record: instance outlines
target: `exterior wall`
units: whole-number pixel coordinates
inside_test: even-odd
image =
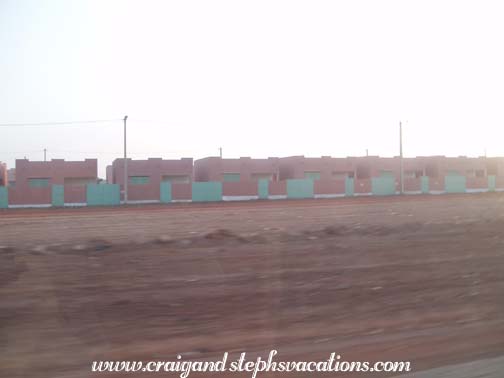
[[[72,203],[77,202],[84,202],[82,195],[87,183],[97,182],[97,159],[87,159],[83,161],[67,161],[60,159],[55,159],[45,162],[34,162],[24,159],[20,159],[16,161],[16,186],[9,189],[9,204],[16,205],[50,205],[52,202],[52,189],[53,185],[65,185],[65,195]],[[30,187],[30,179],[39,179],[41,178],[48,179],[49,186],[45,187]],[[74,180],[76,184],[68,185],[64,183],[69,179]]]
[[[311,178],[315,180],[315,193],[328,194],[329,189],[323,189],[331,181],[341,179],[346,175],[350,178],[354,176],[355,194],[367,194],[373,192],[373,181],[375,185],[375,193],[384,192],[380,188],[380,181],[375,178],[394,178],[395,192],[400,192],[400,176],[401,162],[399,157],[387,158],[382,158],[375,156],[339,158],[326,157],[316,158],[307,158],[303,156],[280,158],[279,168],[280,180]],[[422,177],[429,177],[430,191],[435,192],[446,192],[446,184],[451,188],[453,182],[458,179],[445,180],[445,176],[462,176],[466,178],[466,191],[483,191],[488,189],[488,176],[496,176],[496,187],[504,187],[499,177],[504,177],[504,158],[489,158],[481,157],[477,158],[457,157],[433,156],[429,157],[403,158],[404,188],[406,193],[415,193],[422,192]],[[391,180],[387,179],[387,193],[393,193],[394,189],[389,188]]]
[[[113,167],[112,165],[108,165],[106,168],[106,182],[109,184],[113,184],[114,182],[114,172]]]
[[[420,192],[422,191],[421,178],[405,178],[404,181],[404,188],[405,192]]]
[[[62,159],[56,159],[46,162],[34,162],[23,159],[18,159],[16,162],[16,187],[22,187],[27,186],[29,178],[49,178],[51,184],[58,184],[63,185],[65,182],[65,178],[89,178],[95,180],[97,179],[97,159],[87,159],[82,162],[80,161],[66,161]]]
[[[193,159],[167,160],[153,158],[146,160],[128,160],[129,201],[160,201],[165,202],[296,198],[324,198],[359,195],[394,195],[400,190],[400,174],[401,162],[398,157],[380,158],[375,156],[338,158],[327,157],[315,158],[295,156],[283,158],[253,159],[249,158],[225,159],[212,157],[198,160],[193,163]],[[16,170],[8,170],[14,174],[9,178],[6,165],[0,162],[0,187],[4,187],[2,201],[12,205],[61,206],[65,204],[89,204],[88,197],[92,194],[94,204],[115,204],[117,188],[123,189],[124,159],[117,159],[107,169],[107,183],[115,185],[109,187],[97,186],[94,193],[88,192],[89,183],[97,183],[97,159],[90,159],[80,162],[67,162],[63,160],[54,160],[47,162],[32,162],[22,159],[16,161]],[[403,159],[405,194],[429,193],[433,194],[493,191],[504,191],[504,158],[478,158],[432,156]],[[46,179],[47,183],[38,187],[30,184],[30,179]],[[1,185],[11,181],[16,184],[7,188]],[[201,184],[193,185],[193,177]],[[182,176],[187,182],[179,182]]]
[[[495,186],[496,190],[504,190],[504,176],[496,176],[495,181]]]
[[[187,183],[192,182],[193,170],[193,158],[184,158],[177,160],[164,160],[160,158],[150,158],[146,160],[136,160],[128,159],[128,175],[130,180],[128,184],[128,201],[160,201],[160,185],[164,177],[169,176],[187,176]],[[124,195],[124,159],[116,159],[107,171],[107,183],[120,184],[121,192]],[[148,183],[136,184],[131,181],[133,177],[148,177]]]
[[[223,182],[223,196],[230,197],[245,197],[258,196],[258,185],[256,181],[242,181],[238,182]]]
[[[249,157],[242,157],[238,159],[223,159],[219,157],[210,157],[194,161],[194,180],[203,182],[210,181],[224,181],[224,174],[237,173],[240,175],[240,181],[258,181],[258,175],[271,175],[273,181],[278,181],[279,165],[279,158],[257,159],[253,159]]]
[[[15,168],[12,168],[7,170],[7,176],[8,186],[15,186],[16,178],[16,172]]]
[[[7,169],[7,165],[4,163],[0,162],[0,186],[8,186],[8,180]]]
[[[486,177],[467,177],[466,181],[467,189],[470,190],[476,190],[481,189],[479,190],[487,189],[488,187],[488,178]]]
[[[41,188],[28,188],[19,187],[17,184],[16,187],[8,187],[9,205],[51,205],[52,193],[51,187]]]
[[[333,195],[338,194],[345,195],[345,180],[340,179],[334,180],[319,180],[314,180],[314,195]]]
[[[355,169],[354,161],[350,158],[334,158],[330,157],[312,158],[307,158],[303,156],[293,156],[293,157],[280,158],[279,168],[280,174],[280,180],[295,179],[301,179],[306,178],[305,172],[316,172],[320,173],[320,180],[331,180],[336,178],[334,174],[337,173],[349,173],[353,177]]]

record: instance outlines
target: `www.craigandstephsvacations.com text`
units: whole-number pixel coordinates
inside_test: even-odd
[[[411,363],[407,361],[380,361],[376,362],[360,361],[344,361],[340,355],[332,352],[327,360],[319,361],[276,361],[277,350],[271,350],[266,359],[259,357],[247,360],[246,352],[241,353],[237,359],[231,361],[228,351],[224,353],[222,359],[215,361],[183,361],[181,355],[177,356],[176,361],[151,361],[147,362],[137,361],[93,361],[91,369],[94,373],[107,372],[139,372],[162,373],[177,373],[182,378],[187,378],[191,372],[229,372],[234,373],[247,372],[251,373],[251,378],[255,378],[262,372],[288,373],[293,372],[322,373],[326,372],[341,373],[357,372],[362,373],[387,372],[411,372]]]

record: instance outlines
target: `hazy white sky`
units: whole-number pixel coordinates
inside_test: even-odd
[[[398,121],[404,120],[405,155],[484,155],[504,155],[504,3],[500,1],[406,1],[291,1],[156,1],[0,0],[0,124],[114,119],[129,115],[129,149],[132,158],[161,157],[168,158],[216,156],[221,145],[227,157],[251,156],[260,157],[293,155],[330,156],[364,155],[367,147],[372,155],[393,156],[398,152]],[[99,157],[102,177],[105,165],[122,154],[122,123],[53,127],[0,127],[0,159],[13,167],[15,158],[43,159],[43,149],[48,148],[48,158],[82,159],[86,157]]]

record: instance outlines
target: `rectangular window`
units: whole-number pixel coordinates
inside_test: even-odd
[[[166,175],[162,176],[162,182],[179,183],[189,183],[190,181],[189,176],[185,175]]]
[[[332,178],[335,179],[340,179],[353,178],[354,176],[354,172],[337,171],[333,171],[332,174]]]
[[[320,172],[312,171],[305,171],[304,173],[304,177],[307,179],[318,180],[320,180]]]
[[[49,178],[30,178],[29,181],[29,186],[33,188],[39,188],[48,187],[49,185]]]
[[[223,176],[223,181],[228,182],[236,182],[240,181],[240,174],[238,173],[224,173]]]
[[[79,178],[65,177],[64,180],[64,185],[67,186],[84,186],[88,184],[96,184],[97,180],[93,178]]]
[[[485,177],[485,174],[484,170],[478,169],[470,169],[466,171],[466,176],[468,177],[477,178],[481,178]]]
[[[385,177],[394,178],[394,172],[391,170],[380,170],[380,177]]]
[[[404,173],[404,178],[418,178],[422,177],[423,173],[424,172],[420,171],[406,170]]]
[[[255,173],[253,174],[252,175],[252,180],[265,180],[272,181],[274,175],[269,173]]]
[[[130,183],[133,185],[142,185],[149,184],[149,176],[131,176],[130,179]]]

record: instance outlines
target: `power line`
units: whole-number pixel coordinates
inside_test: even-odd
[[[51,122],[29,123],[10,123],[0,124],[0,127],[4,127],[25,126],[53,126],[68,125],[87,124],[106,123],[111,122],[122,121],[122,119],[110,119],[108,120],[99,120],[77,121],[73,121],[55,122]]]

